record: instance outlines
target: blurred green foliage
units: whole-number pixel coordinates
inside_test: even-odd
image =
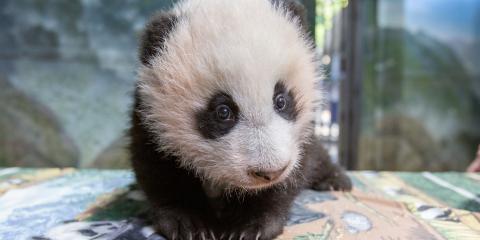
[[[325,38],[325,33],[333,27],[333,20],[334,16],[340,12],[344,8],[348,6],[348,0],[316,0],[316,18],[315,35],[316,41],[318,46],[323,46]]]

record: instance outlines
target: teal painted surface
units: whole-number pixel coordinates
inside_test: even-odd
[[[13,189],[0,196],[0,239],[28,239],[29,236],[42,233],[47,229],[59,224],[63,221],[73,219],[98,199],[99,196],[109,193],[119,189],[125,188],[134,181],[133,174],[128,171],[110,171],[84,170],[74,172],[45,181],[26,188],[18,189]]]
[[[428,195],[437,199],[440,201],[445,203],[449,206],[466,210],[480,212],[480,203],[477,202],[465,197],[450,189],[441,186],[418,173],[396,173],[402,180],[416,188],[424,192]],[[469,179],[461,175],[461,173],[450,173],[448,174],[436,173],[433,175],[443,180],[454,185],[465,189],[472,190],[474,194],[479,192],[480,184],[476,183],[473,186]],[[452,178],[457,180],[453,180],[451,183]]]

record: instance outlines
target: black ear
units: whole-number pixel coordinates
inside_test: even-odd
[[[159,12],[153,16],[148,24],[147,24],[141,39],[141,43],[139,56],[141,63],[148,66],[150,65],[150,61],[159,51],[164,49],[164,44],[169,35],[174,28],[178,20],[177,16],[169,12]]]
[[[292,17],[297,18],[302,28],[306,31],[308,30],[307,11],[303,4],[298,0],[270,0],[271,3],[276,7],[282,7],[290,13]]]

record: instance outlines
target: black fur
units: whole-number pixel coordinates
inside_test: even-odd
[[[197,128],[204,137],[208,139],[215,139],[224,135],[228,134],[237,123],[239,114],[239,109],[234,101],[231,96],[225,93],[217,93],[210,99],[207,108],[199,111],[196,115]],[[231,121],[221,121],[217,118],[217,114],[216,110],[217,106],[222,105],[222,104],[227,105],[231,110],[233,115]]]
[[[235,239],[239,239],[241,233],[246,234],[244,239],[254,239],[259,231],[262,235],[260,239],[272,239],[282,232],[291,203],[301,189],[308,188],[319,190],[351,190],[351,182],[341,169],[330,162],[328,155],[318,142],[312,138],[312,143],[304,146],[305,154],[301,161],[301,167],[290,175],[283,184],[266,189],[256,193],[247,193],[240,198],[234,197],[222,196],[218,199],[208,199],[202,187],[200,179],[192,171],[179,167],[177,157],[157,150],[153,134],[148,131],[142,123],[142,118],[140,111],[141,100],[136,93],[135,105],[132,118],[131,143],[132,162],[138,184],[145,193],[152,206],[155,227],[158,231],[169,239],[189,239],[190,234],[196,239],[200,239],[202,234],[208,239],[213,239],[212,234],[219,240],[223,233],[226,240],[233,233]]]
[[[151,18],[150,22],[147,25],[144,33],[141,40],[140,55],[140,59],[142,63],[147,66],[150,66],[150,60],[160,52],[164,47],[164,43],[175,26],[178,21],[178,17],[170,13],[166,12],[159,12]]]
[[[292,90],[287,90],[285,86],[282,82],[278,82],[275,86],[274,90],[274,94],[272,99],[274,105],[277,94],[283,94],[283,97],[284,95],[286,101],[286,105],[284,109],[280,111],[276,109],[276,112],[285,119],[291,121],[295,121],[297,117],[298,113],[297,105],[295,102],[294,94]]]

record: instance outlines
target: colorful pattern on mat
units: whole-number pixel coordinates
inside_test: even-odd
[[[319,239],[480,239],[480,175],[459,173],[401,173],[364,171],[350,173],[356,187],[351,193],[305,191],[297,198],[291,210],[289,220],[283,234],[278,239],[314,240]],[[29,169],[9,168],[0,170],[0,239],[68,240],[77,239],[82,240],[105,239],[160,240],[165,239],[155,233],[144,217],[147,210],[143,194],[132,185],[134,181],[132,173],[128,171],[111,171],[60,169]]]

